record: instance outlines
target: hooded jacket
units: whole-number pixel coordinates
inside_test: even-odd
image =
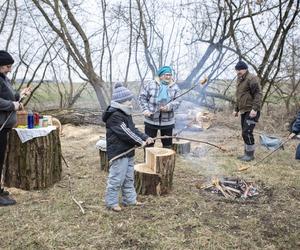
[[[6,124],[4,128],[10,128],[14,127],[17,122],[16,110],[15,112],[14,107],[13,101],[18,101],[20,97],[19,93],[13,90],[13,89],[9,80],[4,74],[0,74],[0,126],[5,123],[6,119],[7,119],[11,112],[13,112]]]
[[[262,95],[261,91],[260,84],[258,77],[248,71],[247,71],[243,77],[239,79],[237,79],[236,94],[236,104],[235,111],[242,113],[248,112],[252,110],[252,109],[256,111],[260,111],[261,107],[261,101]]]
[[[141,146],[148,136],[138,130],[133,122],[132,117],[124,105],[112,101],[111,104],[104,113],[102,119],[106,124],[106,140],[107,146],[106,150],[107,152],[108,160],[110,160],[114,157],[126,151],[135,146]],[[134,156],[134,151],[131,152],[123,157],[130,157]]]
[[[175,123],[174,111],[179,107],[180,103],[178,99],[171,102],[167,104],[168,110],[167,112],[162,112],[159,110],[160,106],[158,99],[158,95],[160,87],[160,83],[159,78],[157,78],[149,82],[144,85],[139,97],[139,102],[143,112],[145,111],[149,111],[154,114],[149,117],[144,118],[145,123],[158,126],[163,126],[174,125]],[[168,86],[168,94],[171,100],[175,98],[180,94],[180,90],[177,84],[171,82]]]

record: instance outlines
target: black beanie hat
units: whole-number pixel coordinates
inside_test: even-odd
[[[240,61],[236,64],[235,69],[238,70],[247,70],[248,69],[248,65],[244,62],[242,61]]]
[[[11,65],[14,63],[14,60],[11,55],[7,52],[3,50],[0,50],[0,66]]]

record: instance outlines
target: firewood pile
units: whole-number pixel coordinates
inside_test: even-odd
[[[246,182],[245,180],[237,178],[224,178],[220,179],[216,177],[213,177],[210,182],[202,185],[196,184],[197,189],[205,190],[212,193],[215,193],[229,199],[234,199],[238,198],[245,199],[251,198],[258,195],[258,189],[256,185],[252,182]]]

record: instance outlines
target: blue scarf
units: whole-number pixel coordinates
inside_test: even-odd
[[[157,99],[158,103],[163,104],[164,104],[170,101],[170,98],[168,92],[168,83],[164,81],[159,82],[161,83],[160,86]]]

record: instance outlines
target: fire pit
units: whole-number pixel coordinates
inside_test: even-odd
[[[239,198],[244,199],[251,198],[258,195],[258,189],[256,185],[252,182],[249,182],[242,179],[236,178],[227,178],[229,177],[218,179],[220,178],[214,177],[209,182],[202,185],[196,184],[196,187],[201,190],[205,190],[212,193],[215,193],[229,199],[235,199]]]

